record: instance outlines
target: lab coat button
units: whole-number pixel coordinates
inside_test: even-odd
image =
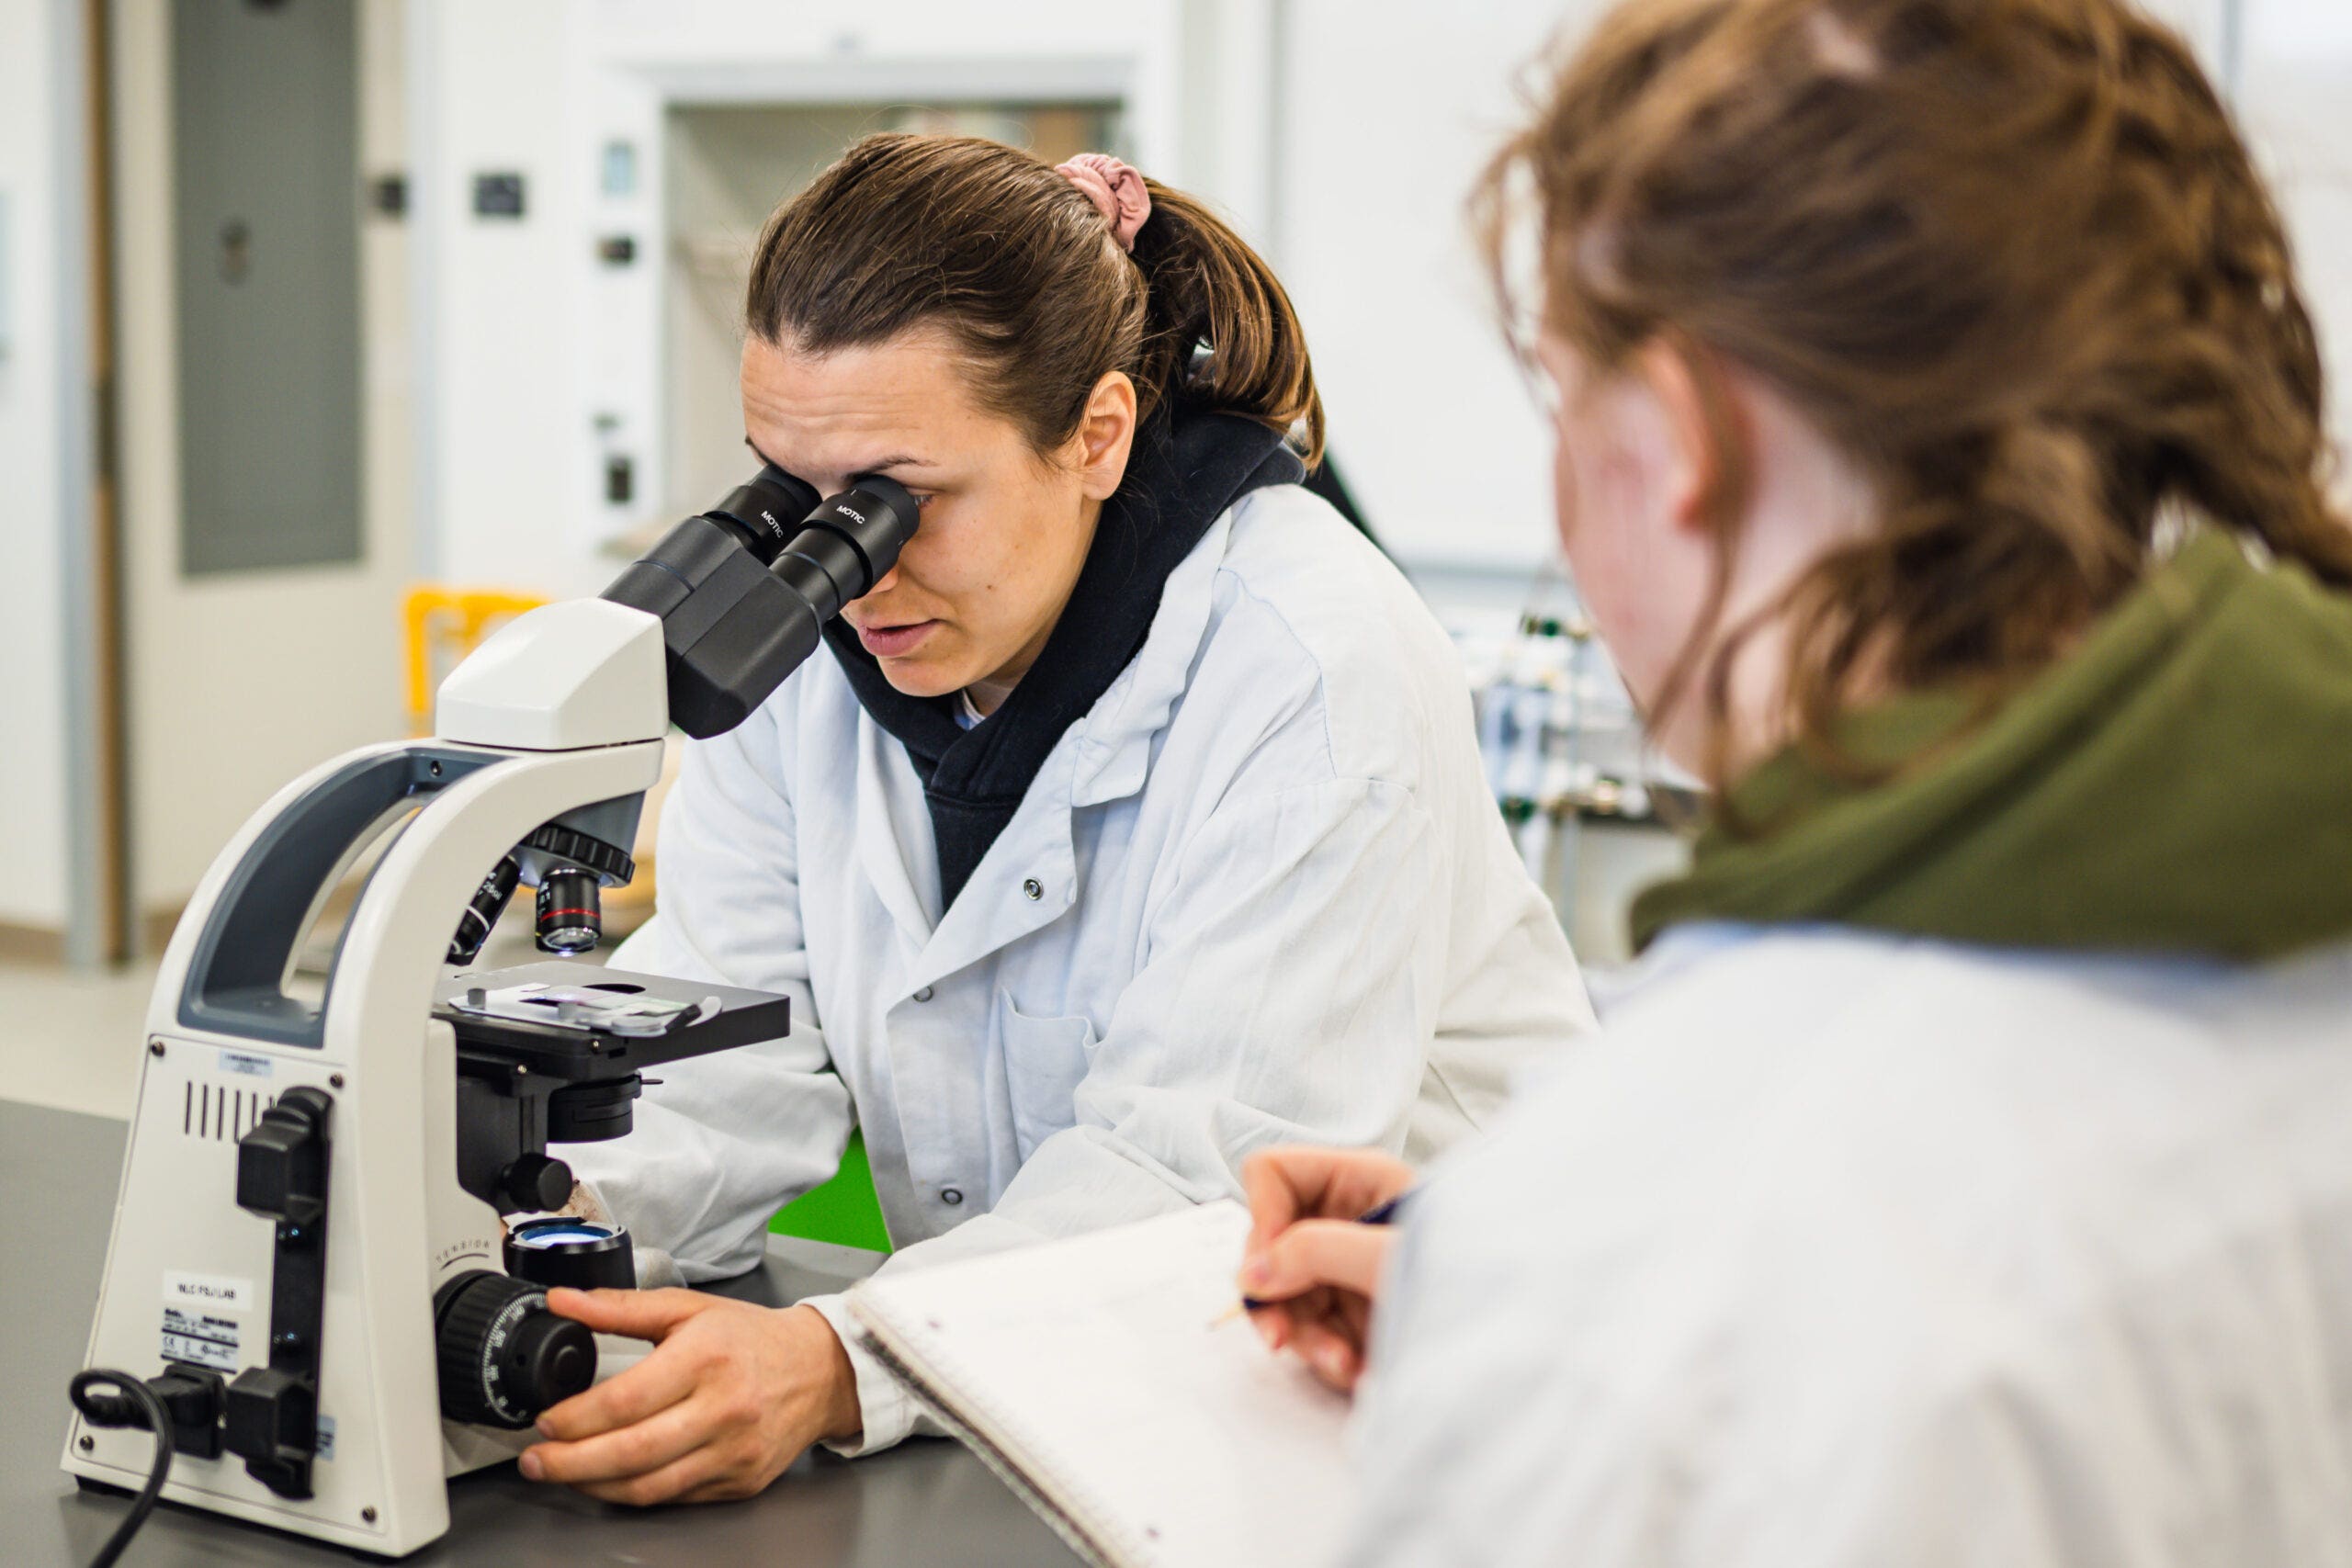
[[[964,1196],[959,1188],[948,1187],[942,1190],[940,1195],[942,1201],[950,1206],[960,1205]]]
[[[1023,885],[1023,890],[1025,897],[1033,902],[1042,900],[1044,890],[1043,886],[1036,878],[1025,879]]]
[[[915,991],[912,995],[912,999],[918,1003],[926,1003],[933,999],[934,993],[933,987],[926,986]]]

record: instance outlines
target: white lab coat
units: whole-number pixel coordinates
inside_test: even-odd
[[[2352,1562],[2352,950],[2268,969],[2007,953],[1866,935],[1713,927],[1669,934],[1623,1003],[1603,1005],[1607,1034],[1512,1109],[1486,1145],[1448,1160],[1416,1201],[1377,1314],[1373,1368],[1354,1424],[1365,1485],[1350,1564],[1735,1568],[2307,1568]]]
[[[943,920],[930,817],[905,749],[865,715],[831,656],[820,652],[734,733],[690,747],[659,831],[657,917],[614,956],[620,966],[784,992],[797,1009],[790,1038],[663,1067],[629,1138],[568,1150],[594,1195],[644,1243],[671,1251],[690,1280],[740,1272],[758,1260],[773,1210],[833,1171],[855,1116],[901,1266],[1131,1220],[1238,1190],[1237,1167],[1255,1148],[1294,1140],[1375,1145],[1425,1158],[1498,1107],[1521,1065],[1590,1029],[1590,1010],[1556,918],[1521,869],[1483,784],[1464,679],[1452,645],[1397,572],[1317,497],[1287,485],[1254,491],[1222,516],[1172,575],[1141,653],[1052,751],[1016,813]],[[914,1419],[905,1394],[855,1348],[867,1450],[897,1440]],[[850,1339],[838,1301],[817,1303]]]

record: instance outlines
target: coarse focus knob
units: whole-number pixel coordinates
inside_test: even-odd
[[[592,1333],[584,1325],[552,1314],[543,1288],[487,1270],[470,1270],[447,1282],[435,1295],[435,1312],[441,1410],[448,1419],[513,1428],[529,1427],[543,1410],[590,1387],[594,1379],[596,1358]]]

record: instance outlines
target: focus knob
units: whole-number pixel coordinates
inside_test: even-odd
[[[544,1288],[486,1270],[471,1270],[453,1278],[435,1293],[435,1305],[440,1400],[443,1416],[452,1420],[513,1428],[527,1427],[544,1409],[587,1389],[594,1382],[596,1362],[593,1335],[585,1325],[549,1312]]]

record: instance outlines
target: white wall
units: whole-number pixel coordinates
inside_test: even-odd
[[[904,101],[1112,94],[1127,101],[1129,133],[1145,156],[1173,160],[1174,0],[1151,0],[1108,8],[1074,0],[1005,0],[981,7],[952,0],[816,0],[785,8],[749,0],[510,0],[493,7],[453,0],[412,0],[413,142],[418,310],[420,569],[444,581],[560,594],[595,592],[618,566],[599,548],[617,533],[660,520],[650,510],[670,493],[662,418],[663,318],[660,290],[663,107],[667,103]],[[469,211],[475,174],[520,170],[529,182],[522,220],[480,220]],[[639,186],[624,200],[603,196],[598,180],[603,145],[617,138],[636,145]],[[605,454],[624,449],[636,460],[638,502],[608,506],[600,491]],[[629,269],[603,268],[593,257],[598,237],[632,234],[640,260]]]
[[[1292,0],[1278,103],[1283,150],[1274,160],[1274,257],[1306,325],[1329,416],[1331,452],[1382,540],[1410,565],[1437,562],[1531,571],[1549,555],[1548,441],[1498,334],[1463,220],[1464,201],[1477,172],[1521,112],[1511,84],[1555,28],[1585,26],[1601,8],[1587,0],[1483,0],[1476,6],[1430,6],[1404,0]]]
[[[2332,391],[2331,427],[2339,446],[2352,439],[2352,5],[2343,0],[2245,0],[2245,78],[2239,102],[2265,172],[2271,176],[2289,221],[2306,299],[2316,315]]]
[[[568,548],[564,520],[583,491],[570,461],[571,402],[582,358],[571,302],[588,262],[567,243],[576,237],[567,160],[571,106],[567,18],[586,11],[560,0],[503,0],[491,6],[454,0],[411,0],[410,215],[416,275],[420,553],[424,572],[446,581],[572,593],[588,588],[577,575],[548,572]],[[520,220],[478,220],[470,215],[473,173],[512,171],[526,176],[526,211]]]
[[[6,558],[7,596],[0,610],[0,922],[62,930],[68,918],[64,582],[62,555],[61,287],[59,103],[52,76],[62,8],[51,0],[0,1],[0,201],[6,209],[0,254],[8,314],[0,374],[0,551]]]
[[[1382,539],[1410,566],[1519,574],[1534,572],[1551,552],[1548,440],[1498,334],[1486,282],[1466,231],[1464,200],[1495,147],[1526,118],[1522,87],[1535,85],[1528,69],[1554,39],[1577,36],[1611,7],[1598,0],[1481,0],[1474,6],[1431,6],[1418,0],[1286,0],[1272,253],[1305,319],[1329,410],[1332,452]],[[2188,31],[2211,58],[2219,39],[2222,0],[2157,0],[2148,7]],[[2346,0],[2270,0],[2348,12]]]

